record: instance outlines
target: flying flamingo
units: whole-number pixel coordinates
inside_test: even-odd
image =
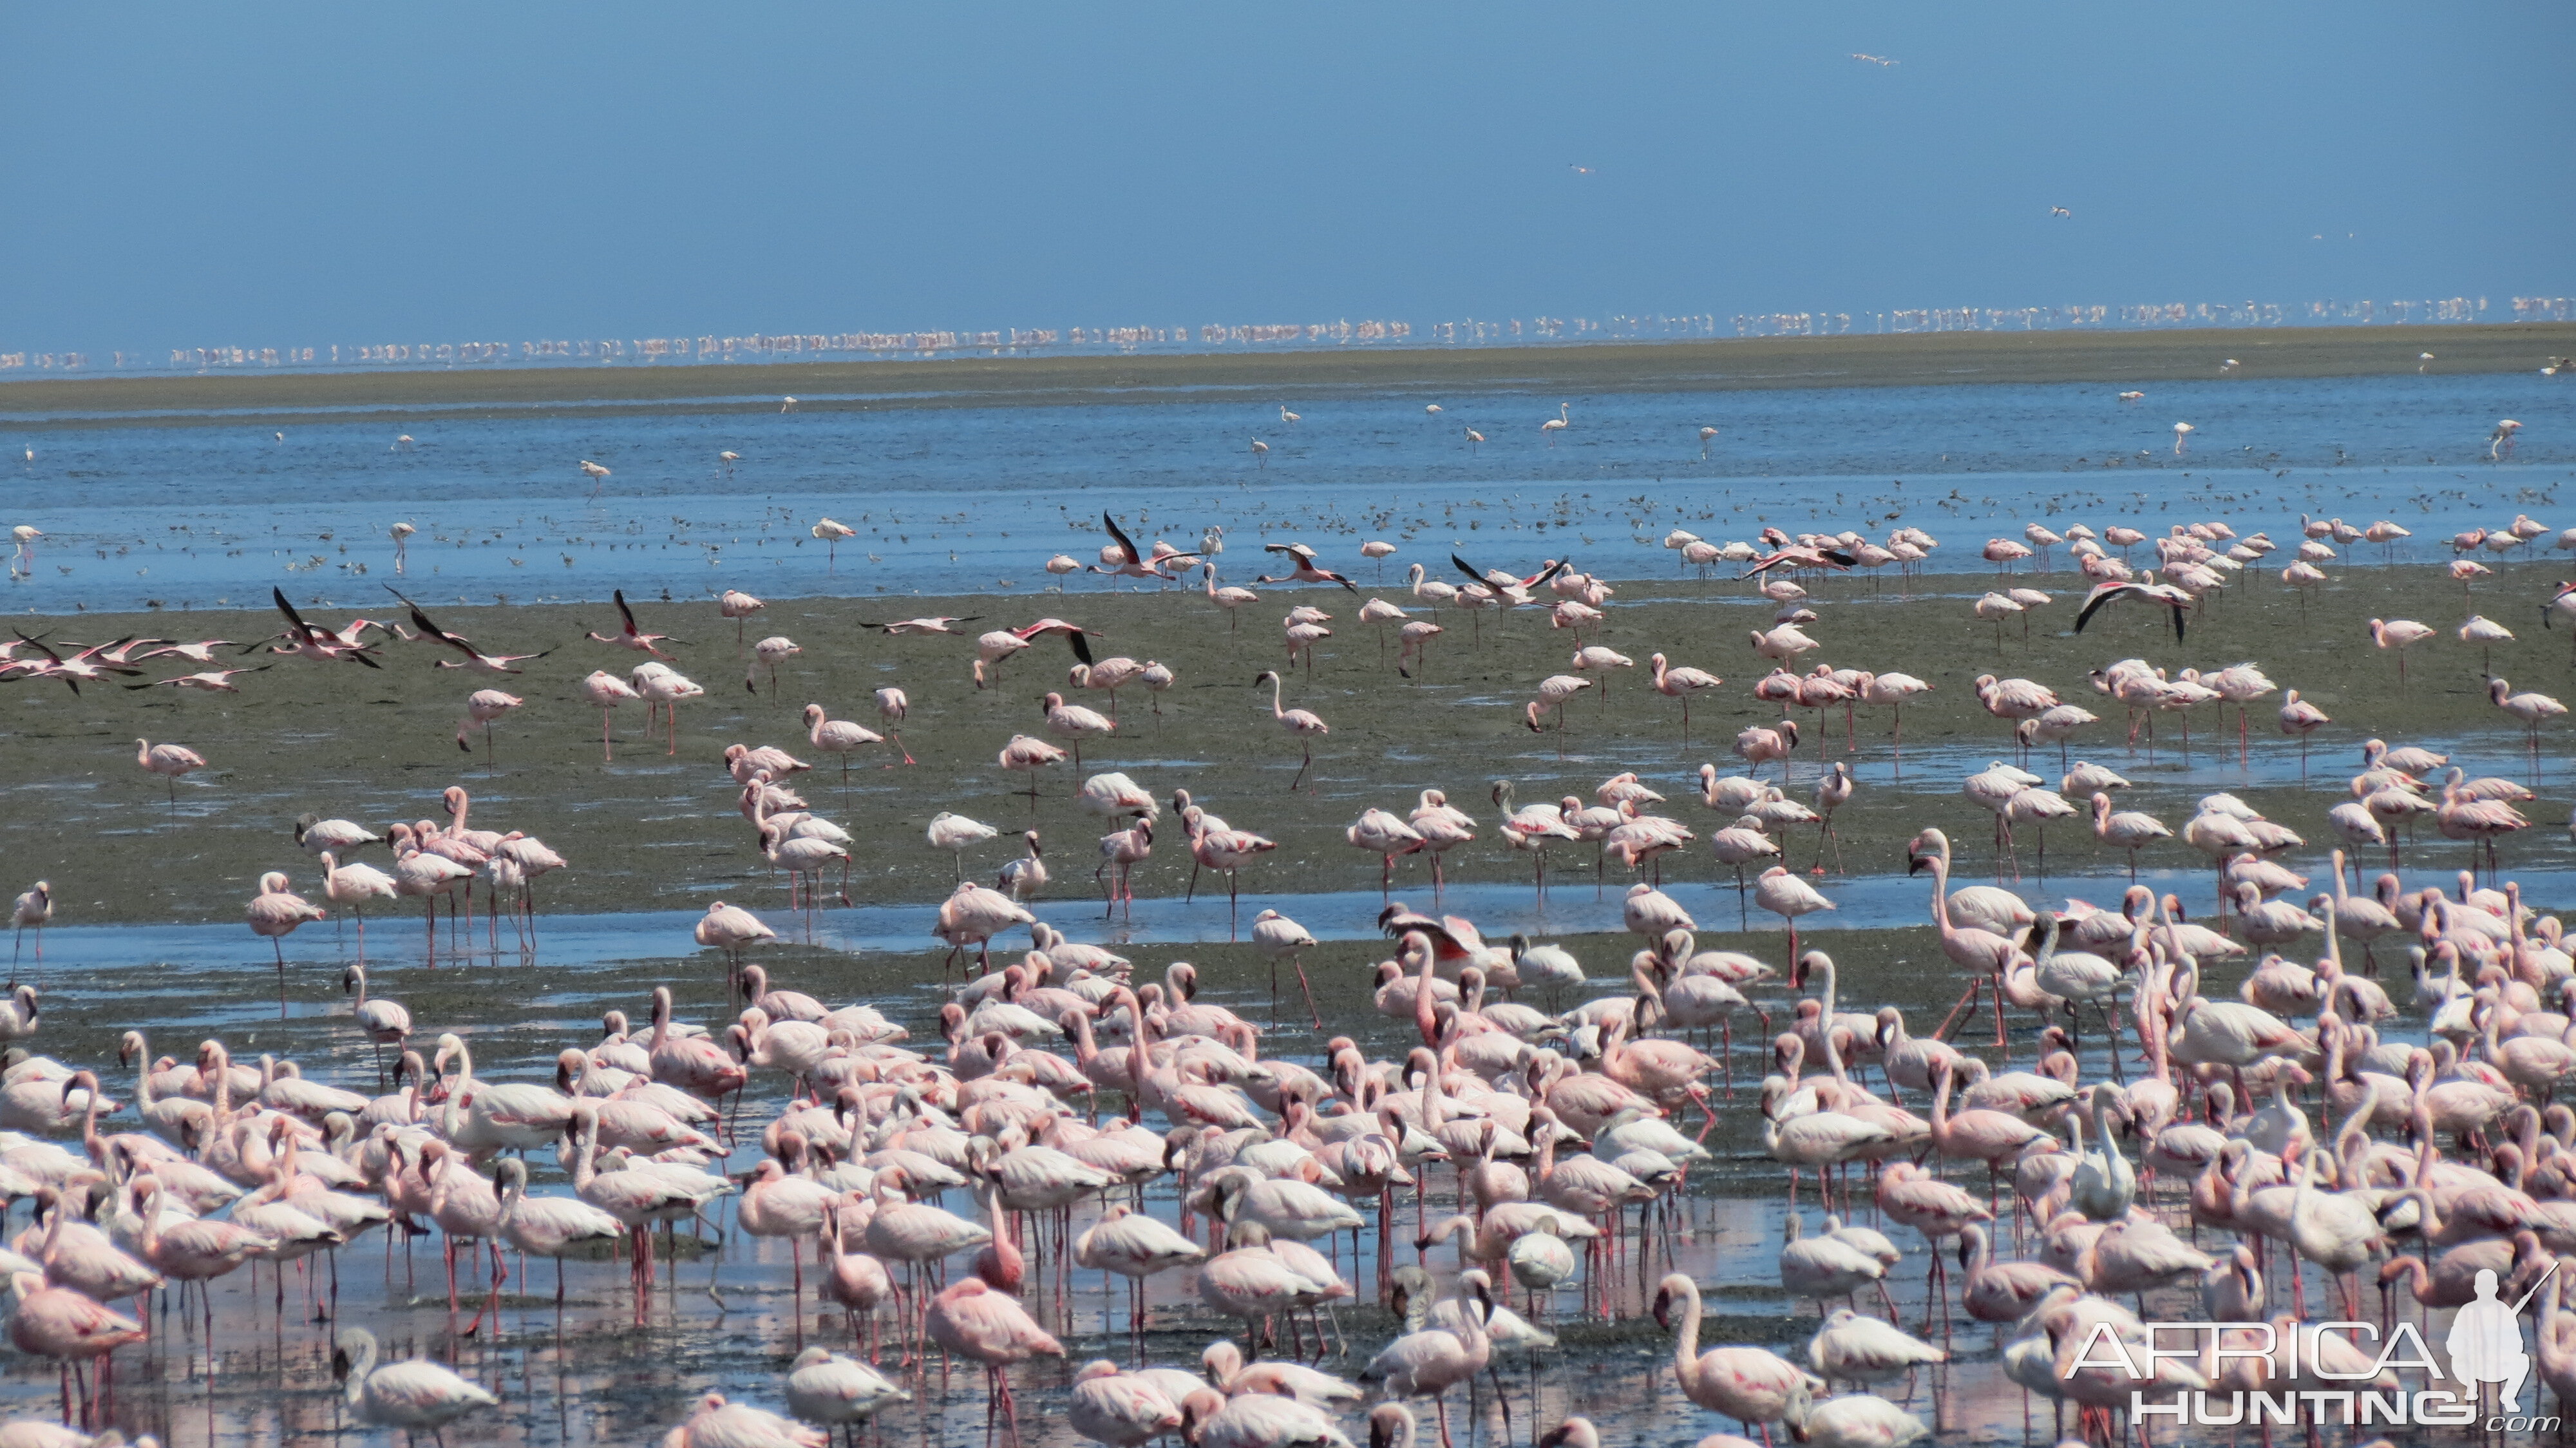
[[[1300,770],[1289,786],[1293,793],[1311,767],[1312,740],[1330,733],[1329,727],[1317,714],[1305,709],[1287,710],[1282,707],[1282,678],[1275,670],[1265,670],[1255,680],[1255,689],[1262,682],[1271,683],[1274,695],[1272,712],[1274,719],[1283,730],[1300,740],[1304,752]]]
[[[555,650],[550,649],[527,655],[488,655],[475,648],[468,639],[444,630],[431,621],[419,605],[395,591],[395,596],[408,607],[413,623],[422,637],[457,651],[463,658],[462,662],[439,660],[437,668],[459,668],[496,675],[517,675],[525,670],[510,666],[546,657]]]
[[[586,639],[631,649],[665,659],[672,658],[656,646],[663,642],[686,643],[666,634],[645,633],[640,629],[629,606],[623,598],[622,589],[613,590],[613,599],[621,618],[621,633],[612,636],[586,631]]]

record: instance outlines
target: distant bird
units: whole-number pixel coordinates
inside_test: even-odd
[[[811,532],[813,537],[827,542],[827,569],[836,565],[836,547],[839,540],[855,536],[856,530],[827,517],[819,520],[812,525]]]
[[[2513,454],[2515,435],[2523,428],[2523,423],[2510,419],[2500,420],[2490,435],[2490,460],[2500,460]]]
[[[1425,408],[1426,415],[1440,415],[1443,410],[1439,404],[1427,404]],[[28,460],[32,461],[32,449],[30,451]]]
[[[2071,219],[2072,213],[2070,209],[2060,206],[2053,205],[2050,209],[2050,215],[2054,218],[2064,218]]]
[[[1270,449],[1266,442],[1256,438],[1250,441],[1250,450],[1257,460],[1259,466],[1266,468],[1266,459]]]
[[[405,573],[407,561],[407,539],[417,531],[415,526],[406,520],[392,525],[388,532],[396,546],[395,568],[398,575]]]
[[[1719,435],[1719,430],[1716,426],[1704,425],[1697,430],[1702,447],[1701,454],[1703,460],[1709,458],[1713,442]]]
[[[740,454],[731,450],[725,450],[718,453],[719,460],[728,476],[733,473],[733,464],[739,461]]]
[[[2141,390],[2127,390],[2117,394],[2117,400],[2125,402],[2133,402],[2143,399],[2145,393]]]
[[[1552,446],[1555,434],[1570,429],[1570,404],[1560,403],[1560,418],[1545,421],[1539,426],[1542,433],[1548,435]]]
[[[2172,426],[2175,437],[2173,452],[2177,457],[2187,453],[2187,438],[2197,429],[2187,422],[2177,422]]]
[[[1485,436],[1470,426],[1464,429],[1464,437],[1470,444],[1472,454],[1477,446],[1486,440]]]
[[[2431,361],[2436,360],[2435,354],[2428,351],[2419,353],[2419,373],[2425,372]]]
[[[1850,58],[1859,61],[1873,64],[1883,67],[1891,67],[1900,63],[1896,60],[1866,53],[1851,53]]]
[[[594,484],[593,496],[597,495],[604,480],[613,475],[611,469],[588,459],[580,460],[579,468],[582,473],[592,479]]]
[[[781,410],[782,414],[792,410],[798,403],[798,399],[792,396],[783,396]]]
[[[1292,424],[1302,421],[1301,415],[1287,409],[1284,404],[1279,404],[1279,411],[1280,420],[1284,424]]]

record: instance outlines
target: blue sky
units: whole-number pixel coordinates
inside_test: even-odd
[[[424,0],[400,6],[12,5],[0,17],[11,95],[0,142],[0,351],[819,330],[1489,317],[2464,295],[2576,292],[2576,201],[2561,136],[2576,10],[2563,4],[1276,6],[463,6]]]

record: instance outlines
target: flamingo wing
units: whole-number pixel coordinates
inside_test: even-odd
[[[1117,524],[1105,509],[1101,517],[1105,527],[1122,553],[1126,563],[1133,564],[1141,563],[1143,557],[1133,542]]]

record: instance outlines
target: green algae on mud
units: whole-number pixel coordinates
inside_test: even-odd
[[[1071,765],[1043,770],[1034,807],[995,757],[1012,734],[1044,735],[1041,694],[1064,689],[1071,655],[1052,637],[1004,664],[999,688],[972,688],[970,637],[888,637],[857,625],[888,616],[885,600],[774,601],[752,626],[804,646],[751,694],[728,626],[708,603],[642,604],[646,626],[693,640],[676,664],[708,690],[680,708],[678,753],[639,733],[640,709],[619,710],[615,763],[600,761],[600,713],[575,688],[594,667],[623,675],[638,656],[580,638],[615,626],[608,606],[433,607],[439,622],[498,652],[555,651],[507,679],[435,667],[436,646],[388,642],[380,670],[279,658],[231,695],[18,681],[0,694],[7,873],[54,884],[60,924],[234,920],[263,870],[288,869],[311,894],[316,869],[289,837],[298,815],[346,816],[372,827],[439,816],[439,790],[460,783],[476,795],[475,823],[542,836],[573,863],[539,886],[544,910],[696,909],[721,896],[770,912],[785,902],[753,845],[720,753],[727,744],[778,744],[817,766],[794,784],[852,836],[854,900],[923,903],[947,894],[955,866],[922,838],[933,813],[956,810],[1004,832],[963,862],[988,879],[1034,821],[1055,877],[1048,909],[1081,910],[1106,821],[1075,809]],[[1194,592],[905,599],[907,610],[977,617],[968,633],[1052,611],[1101,632],[1094,652],[1163,661],[1180,679],[1166,695],[1121,691],[1119,736],[1085,744],[1082,773],[1122,769],[1164,799],[1177,788],[1282,847],[1244,870],[1244,892],[1374,890],[1380,863],[1346,844],[1342,829],[1370,804],[1406,811],[1416,790],[1439,787],[1490,824],[1487,782],[1510,777],[1522,802],[1584,795],[1611,772],[1635,770],[1702,834],[1716,822],[1691,796],[1701,761],[1735,773],[1734,732],[1781,717],[1748,688],[1767,668],[1745,641],[1773,612],[1747,585],[1672,578],[1623,582],[1596,640],[1636,659],[1566,705],[1564,734],[1530,732],[1521,710],[1579,643],[1535,609],[1477,623],[1449,609],[1420,678],[1400,679],[1355,613],[1364,593],[1271,590],[1238,635]],[[2250,721],[2258,772],[2228,786],[2325,847],[2321,817],[2368,737],[2460,740],[2470,772],[2529,775],[2518,729],[2485,701],[2480,655],[2449,632],[2472,608],[2514,622],[2521,637],[2494,650],[2493,669],[2526,688],[2550,688],[2571,666],[2556,634],[2527,626],[2551,576],[2548,564],[2514,561],[2468,591],[2425,564],[2336,564],[2333,581],[2303,600],[2258,566],[2197,618],[2180,646],[2157,611],[2114,606],[2079,637],[2068,632],[2080,579],[2022,577],[2059,592],[2025,638],[1969,616],[1977,581],[1944,577],[1907,599],[1893,580],[1839,577],[1812,586],[1821,649],[1803,662],[1914,673],[1935,686],[1905,707],[1903,787],[1873,778],[1835,821],[1852,872],[1901,871],[1903,841],[1929,824],[1959,837],[1962,875],[1982,867],[1981,814],[1956,795],[1957,777],[2011,751],[2008,729],[1975,703],[1978,674],[2028,675],[2106,718],[2071,749],[2153,786],[2144,754],[2123,749],[2117,703],[2086,688],[2086,672],[2131,654],[2177,669],[2253,660],[2335,718],[2308,743],[2313,787],[2301,792],[2269,699]],[[1274,725],[1256,673],[1285,662],[1268,617],[1313,602],[1338,615],[1313,669],[1292,674],[1287,699],[1330,723],[1306,789],[1289,793],[1300,746]],[[40,618],[25,629],[92,643],[144,632],[256,640],[279,626],[267,610]],[[912,768],[888,750],[854,756],[846,785],[836,761],[805,747],[804,704],[878,728],[874,689],[906,689]],[[1799,710],[1807,736],[1794,762],[1802,798],[1821,761],[1887,759],[1885,711],[1862,711],[1851,757],[1843,719]],[[1692,704],[1692,739],[1644,676],[1654,651],[1729,680]],[[1446,860],[1450,880],[1528,881],[1531,865],[1488,830]],[[197,748],[210,767],[180,783],[175,811],[134,759],[137,737]],[[2410,654],[2407,689],[2361,627],[2372,616],[2421,618],[2442,632]],[[1180,892],[1190,862],[1170,821],[1133,881],[1142,896]],[[496,724],[489,757],[479,727],[455,744],[467,693],[493,685],[528,701]],[[2566,751],[2545,732],[2538,821],[2564,818]],[[2564,846],[2553,828],[2505,843],[2509,863]],[[1705,854],[1664,860],[1666,880],[1715,878]],[[2198,764],[2211,764],[2213,715],[2193,719]],[[1423,861],[1398,862],[1399,893],[1428,885]],[[1804,828],[1790,835],[1799,866],[1816,841]],[[2181,721],[2156,721],[2163,761]],[[1568,874],[1591,863],[1569,851],[1551,863]],[[2080,838],[2051,858],[2093,858]],[[2198,862],[2176,845],[2163,863]]]
[[[1497,390],[1694,391],[1856,386],[2200,380],[2214,376],[2219,358],[2240,358],[2239,377],[2333,377],[2430,370],[2445,373],[2509,372],[2539,367],[2548,356],[2576,351],[2576,324],[2516,323],[2097,332],[1956,332],[1448,349],[1410,348],[1080,357],[962,356],[938,360],[617,367],[92,377],[0,383],[0,428],[205,424],[204,412],[224,411],[226,425],[259,426],[355,421],[426,406],[497,410],[581,403],[585,414],[772,411],[781,392],[799,395],[805,411],[1175,402],[1291,388],[1484,388]]]

